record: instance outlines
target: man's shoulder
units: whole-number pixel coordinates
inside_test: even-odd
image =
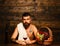
[[[37,32],[37,28],[36,25],[32,24],[32,30],[35,32]]]
[[[36,25],[32,24],[31,23],[31,27],[36,27]]]

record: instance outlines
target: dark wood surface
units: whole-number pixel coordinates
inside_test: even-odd
[[[9,43],[7,44],[0,44],[0,46],[45,46],[43,45],[37,44],[25,45],[21,45],[13,43]],[[49,46],[60,46],[60,44],[56,43],[51,45]]]

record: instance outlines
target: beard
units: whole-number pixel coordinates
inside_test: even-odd
[[[23,24],[24,28],[27,29],[30,25],[31,24],[26,22],[24,23]]]

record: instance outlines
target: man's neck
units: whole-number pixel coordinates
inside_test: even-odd
[[[29,26],[30,27],[24,28],[27,30],[31,27],[31,23]]]

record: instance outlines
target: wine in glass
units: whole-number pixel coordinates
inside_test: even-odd
[[[26,38],[28,37],[23,37],[24,40],[28,39]]]

